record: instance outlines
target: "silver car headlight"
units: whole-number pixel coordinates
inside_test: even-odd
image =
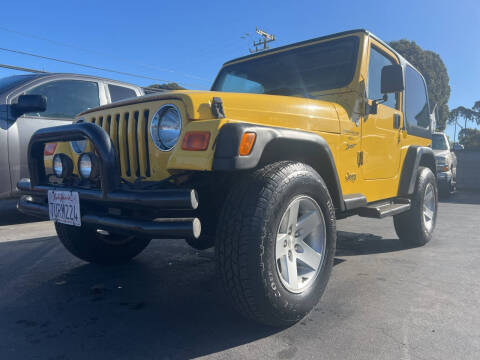
[[[80,140],[76,141],[71,141],[70,144],[72,149],[76,154],[80,154],[84,152],[86,148],[87,142],[87,140]],[[79,119],[79,120],[74,123],[82,123],[86,121],[82,118]]]
[[[182,125],[182,121],[180,112],[176,106],[172,104],[165,104],[153,115],[150,127],[150,135],[156,147],[162,151],[169,151],[175,146],[180,136]]]
[[[447,164],[447,159],[444,157],[436,157],[436,162],[438,166],[442,166]]]

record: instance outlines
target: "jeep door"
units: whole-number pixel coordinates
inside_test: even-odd
[[[378,110],[377,114],[370,114],[364,118],[362,125],[362,149],[364,156],[363,176],[364,180],[390,179],[398,175],[400,163],[400,129],[403,115],[400,109],[401,94],[388,94],[388,98],[385,102],[378,104]],[[373,100],[377,100],[382,98],[381,89],[381,76],[382,68],[387,65],[398,64],[398,60],[396,56],[384,46],[372,38],[369,47],[369,58],[367,88],[368,96],[368,102],[371,106]]]
[[[8,133],[9,162],[11,178],[12,189],[14,189],[18,180],[24,177],[28,177],[28,164],[27,153],[29,141],[33,133],[39,129],[46,127],[69,124],[74,119],[75,115],[83,111],[100,105],[99,83],[95,81],[78,80],[73,78],[69,79],[62,79],[48,80],[35,85],[16,94],[12,100],[14,104],[20,94],[32,94],[43,95],[47,97],[47,111],[40,113],[32,113],[26,114],[18,118],[9,128]]]

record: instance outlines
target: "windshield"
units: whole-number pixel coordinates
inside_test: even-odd
[[[2,78],[0,78],[0,93],[4,92],[13,88],[22,83],[34,78],[37,75],[13,75],[15,76],[10,76]]]
[[[444,135],[438,134],[433,134],[432,137],[432,149],[435,150],[448,150],[448,148],[446,140]]]
[[[249,93],[309,97],[316,97],[318,92],[344,87],[352,81],[355,72],[359,38],[353,36],[306,46],[281,52],[226,66],[220,73],[212,87],[213,91]]]

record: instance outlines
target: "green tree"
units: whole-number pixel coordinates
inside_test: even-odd
[[[451,110],[448,119],[448,123],[454,124],[454,141],[456,136],[457,130],[457,125],[462,129],[458,136],[460,140],[460,133],[465,130],[469,130],[468,127],[468,123],[471,122],[475,123],[480,126],[480,101],[476,101],[472,108],[467,108],[463,106],[460,106]],[[463,127],[459,122],[459,120],[463,120]],[[466,136],[467,132],[464,132],[464,136]]]
[[[437,130],[445,130],[447,120],[449,115],[448,101],[450,96],[449,78],[447,70],[440,56],[436,52],[421,49],[414,41],[404,39],[396,41],[391,41],[389,44],[416,68],[421,72],[425,79],[427,84],[430,104],[430,108],[433,109],[433,105],[436,103],[439,111],[439,117],[437,120]]]
[[[463,145],[466,150],[480,150],[480,130],[476,129],[471,129],[465,128],[460,131],[459,136],[459,143]]]
[[[175,82],[168,82],[170,83],[158,84],[153,84],[148,87],[150,88],[155,88],[167,90],[185,90],[185,88]]]

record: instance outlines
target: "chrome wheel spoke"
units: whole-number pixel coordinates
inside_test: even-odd
[[[428,206],[424,206],[424,213],[428,218],[429,219],[433,219],[433,212]]]
[[[287,255],[286,259],[287,267],[287,278],[286,280],[291,287],[293,288],[297,288],[298,286],[298,279],[297,264],[295,255],[292,254],[292,258],[290,260]]]
[[[298,231],[300,236],[304,237],[312,233],[320,224],[317,212],[313,211],[312,211],[301,217],[298,222],[296,227]]]
[[[287,247],[289,235],[287,234],[279,234],[277,235],[276,246],[276,259],[279,259],[284,256],[287,255]]]
[[[326,230],[325,221],[321,209],[313,199],[307,196],[299,196],[293,199],[285,211],[281,220],[279,226],[276,236],[275,253],[277,272],[284,286],[290,291],[296,293],[301,293],[312,284],[318,275],[322,267],[326,245]]]
[[[317,270],[320,265],[322,258],[322,254],[316,251],[303,241],[301,241],[298,245],[298,250],[296,255],[298,258],[300,260],[314,270]]]
[[[430,188],[429,190],[425,197],[425,202],[430,203],[433,199],[433,192]]]
[[[288,263],[287,265],[288,259],[286,254],[281,256],[277,259],[277,265],[280,265],[281,270],[281,274],[280,274],[284,279],[288,279]]]
[[[296,230],[299,209],[300,203],[299,201],[294,201],[291,205],[289,209],[288,220],[288,232],[291,232],[291,234],[294,234]]]
[[[425,190],[423,202],[423,218],[425,227],[429,232],[433,228],[436,209],[436,204],[435,193],[433,185],[429,183],[426,187]]]

